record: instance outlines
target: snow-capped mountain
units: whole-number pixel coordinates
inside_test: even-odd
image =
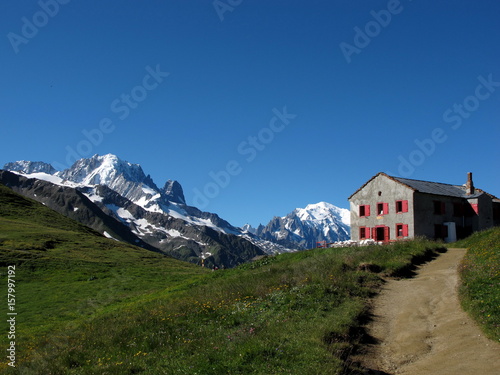
[[[205,212],[186,204],[182,187],[178,181],[168,180],[162,188],[158,187],[149,175],[145,174],[141,166],[127,162],[111,154],[78,160],[71,168],[57,172],[49,163],[22,161],[6,164],[0,174],[0,182],[24,195],[40,201],[55,210],[93,228],[108,237],[133,243],[154,251],[159,251],[180,259],[198,263],[202,257],[206,264],[224,265],[230,267],[249,260],[258,255],[273,254],[315,247],[317,241],[335,242],[349,238],[348,211],[323,202],[296,210],[282,218],[275,217],[267,226],[237,228],[213,213]]]
[[[7,172],[0,174],[0,181],[25,195],[40,201],[58,211],[96,229],[108,237],[135,242],[137,244],[145,243],[152,248],[184,260],[199,262],[202,257],[207,258],[205,263],[223,265],[230,267],[259,255],[280,251],[282,248],[272,243],[267,243],[243,232],[215,214],[201,211],[194,207],[186,205],[182,187],[177,181],[168,180],[162,188],[158,188],[150,176],[145,174],[140,165],[124,161],[111,154],[78,160],[71,168],[58,172],[47,163],[21,161],[5,164],[4,169],[16,172],[20,178],[15,178]],[[111,223],[106,217],[113,219],[115,223]]]
[[[259,237],[266,240],[275,242],[286,247],[300,250],[317,247],[317,242],[324,241],[331,243],[350,239],[350,214],[349,210],[337,207],[327,202],[320,202],[318,203],[309,205],[304,208],[298,208],[287,215],[283,217],[275,217],[265,226],[261,225],[257,228],[253,228],[246,224],[242,229]]]
[[[25,174],[37,173],[41,172],[42,173],[53,174],[57,172],[50,164],[44,162],[22,161],[17,161],[5,164],[4,169],[6,170],[19,172]]]

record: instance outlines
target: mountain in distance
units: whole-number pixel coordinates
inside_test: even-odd
[[[168,180],[161,189],[154,182],[149,175],[145,174],[140,165],[124,161],[111,154],[78,160],[72,167],[58,172],[47,163],[22,161],[6,164],[0,174],[0,182],[21,194],[42,202],[49,207],[95,229],[108,237],[126,241],[156,251],[168,254],[178,259],[197,263],[206,258],[205,264],[231,267],[266,253],[262,248],[272,252],[280,246],[270,243],[260,247],[253,243],[265,243],[265,241],[254,239],[215,214],[201,211],[186,204],[181,185],[176,181]]]
[[[316,241],[336,242],[347,238],[349,230],[346,220],[348,210],[343,210],[324,202],[298,209],[283,218],[275,218],[267,225],[255,229],[248,226],[244,228],[235,227],[214,213],[205,212],[187,204],[180,183],[169,179],[162,188],[158,187],[149,175],[145,174],[141,166],[127,162],[111,154],[77,160],[70,168],[58,172],[49,164],[42,162],[19,161],[6,164],[0,174],[0,182],[21,194],[41,202],[60,213],[93,228],[107,237],[135,244],[147,249],[171,255],[175,258],[200,264],[202,258],[208,266],[214,265],[232,267],[261,255],[282,253],[316,247]]]
[[[320,202],[315,204],[310,204],[304,208],[297,208],[290,213],[283,217],[275,217],[266,225],[259,225],[256,229],[249,225],[245,225],[242,230],[252,234],[264,240],[271,241],[286,247],[298,250],[310,249],[317,247],[317,242],[324,242],[330,243],[344,241],[350,239],[350,211],[347,209],[340,208],[326,202]]]

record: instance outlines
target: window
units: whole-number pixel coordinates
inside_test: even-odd
[[[362,217],[366,217],[370,216],[370,205],[360,205],[359,208],[359,216]]]
[[[496,220],[494,221],[500,220],[500,204],[498,203],[494,203],[493,206],[493,220]]]
[[[396,224],[396,235],[398,238],[403,237],[408,237],[408,225],[406,224],[398,223],[400,224]]]
[[[456,217],[460,217],[464,216],[465,213],[463,204],[461,203],[454,203],[453,206],[453,215]]]
[[[434,209],[434,214],[438,215],[442,215],[445,214],[445,203],[443,202],[437,201],[433,201]]]
[[[395,206],[396,204],[396,213],[403,213],[408,212],[408,201],[406,200],[397,200]]]
[[[366,227],[360,227],[360,237],[359,235],[360,240],[367,239],[371,238],[370,237],[370,228]]]
[[[377,214],[378,216],[385,215],[389,213],[388,203],[377,203]]]

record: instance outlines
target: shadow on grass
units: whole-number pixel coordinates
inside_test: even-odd
[[[396,278],[411,278],[415,277],[417,273],[418,267],[435,259],[441,254],[445,253],[449,250],[445,247],[434,249],[427,249],[424,254],[420,255],[416,255],[412,257],[411,261],[406,265],[392,272],[389,276]]]

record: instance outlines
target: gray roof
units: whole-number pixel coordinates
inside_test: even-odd
[[[425,181],[415,180],[403,178],[396,177],[392,177],[393,179],[402,183],[410,187],[419,192],[424,193],[456,197],[465,198],[476,198],[484,193],[481,191],[476,191],[476,194],[471,195],[467,195],[465,186],[440,183]]]
[[[390,176],[383,172],[380,172],[370,179],[348,198],[349,200],[360,191],[374,179],[379,176],[384,176],[394,181],[402,184],[415,191],[422,193],[447,196],[469,199],[476,198],[484,194],[488,195],[496,202],[500,202],[500,199],[478,188],[475,189],[475,194],[467,195],[467,193],[465,185],[453,185],[449,184],[425,181]]]

